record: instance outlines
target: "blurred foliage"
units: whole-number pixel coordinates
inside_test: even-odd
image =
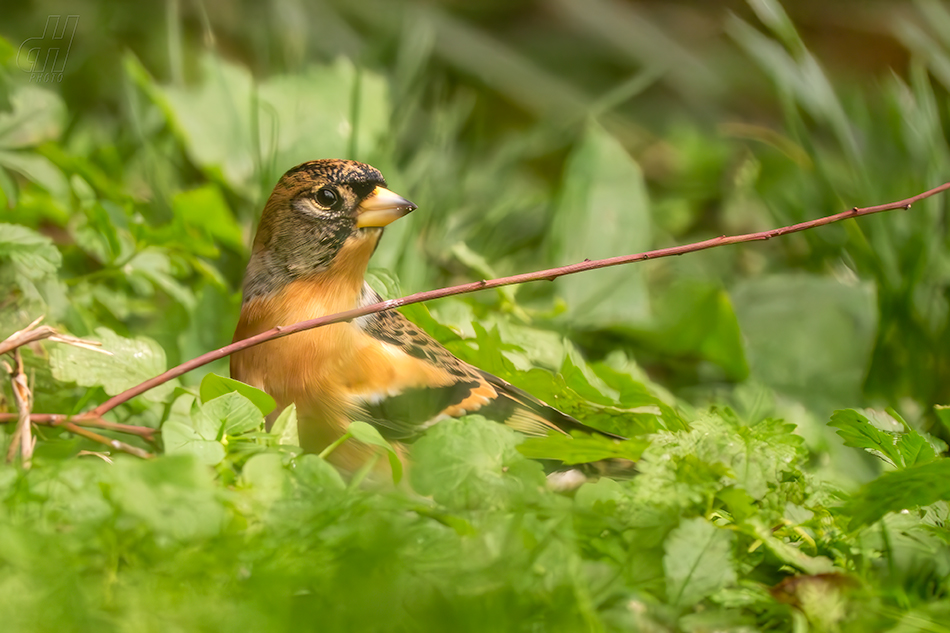
[[[397,488],[348,483],[319,456],[299,453],[292,407],[267,432],[262,419],[275,406],[268,396],[227,379],[224,360],[116,408],[109,420],[161,428],[163,456],[147,462],[97,452],[102,448],[55,428],[41,427],[32,471],[0,467],[0,618],[6,630],[285,630],[302,627],[338,630],[944,631],[950,614],[946,439],[950,439],[950,267],[944,196],[914,207],[785,237],[415,306],[404,311],[458,355],[596,427],[631,438],[620,444],[592,437],[526,440],[477,416],[438,425],[413,447],[413,466]],[[162,370],[229,342],[240,305],[240,284],[257,215],[279,174],[303,160],[337,155],[375,164],[420,209],[391,227],[375,256],[372,283],[386,296],[793,223],[845,209],[901,199],[939,184],[949,175],[950,12],[941,2],[640,2],[569,0],[460,3],[407,0],[123,3],[82,1],[5,6],[0,32],[0,337],[45,314],[50,325],[104,343],[113,357],[49,343],[23,349],[38,412],[78,413]],[[572,463],[611,458],[637,460],[638,476],[587,483],[570,496],[548,490],[541,464],[526,457]],[[80,16],[61,76],[32,75],[28,41],[55,46],[46,15]],[[345,440],[369,443],[394,460],[388,445],[367,425],[353,424]],[[0,411],[14,408],[8,383]]]

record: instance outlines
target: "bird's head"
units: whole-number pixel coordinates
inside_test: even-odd
[[[325,272],[343,256],[349,266],[358,268],[361,276],[385,226],[415,209],[416,205],[387,189],[382,173],[370,165],[348,160],[326,159],[304,163],[290,170],[282,176],[266,204],[256,236],[245,282],[245,298],[261,289],[272,290],[284,283]]]

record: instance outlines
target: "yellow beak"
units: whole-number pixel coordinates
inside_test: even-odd
[[[371,227],[382,227],[406,215],[417,208],[415,204],[385,188],[377,186],[372,193],[364,199],[357,209],[357,221],[356,226],[360,228]]]

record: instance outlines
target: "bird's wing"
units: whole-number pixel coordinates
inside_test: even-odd
[[[424,429],[447,417],[456,417],[476,412],[528,435],[545,436],[553,432],[567,433],[571,430],[596,431],[571,417],[549,406],[522,390],[499,378],[463,362],[398,312],[388,311],[360,318],[355,323],[363,332],[390,349],[423,362],[427,370],[423,384],[394,391],[381,388],[370,394],[361,394],[358,405],[361,413],[391,440],[410,440]],[[375,292],[368,290],[372,294],[363,300],[370,303],[379,300]]]

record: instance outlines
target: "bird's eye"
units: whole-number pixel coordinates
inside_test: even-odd
[[[317,191],[315,198],[318,204],[326,208],[332,208],[338,204],[340,200],[340,197],[334,189],[328,187],[324,187]]]

